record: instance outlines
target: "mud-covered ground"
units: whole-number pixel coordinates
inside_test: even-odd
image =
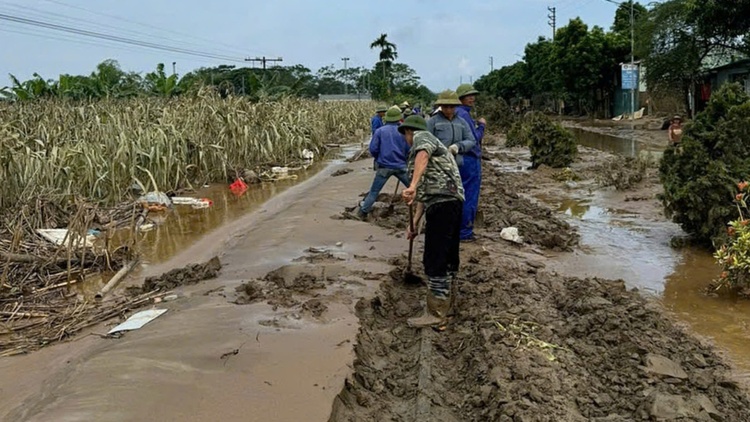
[[[536,198],[547,195],[555,196],[583,189],[623,189],[623,202],[636,203],[645,210],[658,208],[656,170],[651,166],[583,148],[579,160],[567,170],[543,168],[532,172],[525,171],[529,154],[522,149],[488,151],[484,167],[481,212],[477,243],[463,244],[457,314],[444,332],[408,328],[405,320],[422,312],[424,287],[406,286],[402,281],[403,259],[392,262],[397,268],[384,281],[376,298],[362,301],[356,306],[361,325],[355,348],[354,371],[334,403],[330,421],[513,421],[750,420],[750,402],[745,392],[729,378],[729,369],[711,348],[677,327],[656,303],[618,281],[564,277],[546,269],[545,261],[552,250],[569,251],[577,247],[578,237],[574,229]],[[384,194],[369,223],[392,229],[399,236],[408,222],[405,206],[397,201],[391,207],[390,194]],[[498,239],[498,232],[509,225],[518,228],[525,241],[521,246]],[[339,218],[351,217],[345,210]]]

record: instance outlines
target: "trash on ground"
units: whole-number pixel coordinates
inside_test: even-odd
[[[273,174],[279,174],[281,175],[290,173],[289,172],[289,167],[273,167],[272,166],[271,171]]]
[[[196,202],[191,205],[193,209],[201,209],[208,208],[212,206],[213,206],[213,201],[207,198],[201,198]]]
[[[315,155],[313,151],[306,149],[305,148],[302,152],[302,158],[310,161],[314,159]]]
[[[172,202],[170,198],[165,193],[161,192],[149,192],[139,198],[137,202],[145,209],[151,212],[161,212],[165,211],[172,206]]]
[[[166,309],[154,309],[139,312],[131,316],[124,322],[111,329],[107,334],[111,334],[122,331],[138,330],[151,321],[160,316],[168,310]]]
[[[344,169],[340,169],[331,174],[332,177],[336,177],[348,174],[354,171],[352,170],[354,169],[346,168]]]
[[[67,244],[75,244],[79,243],[78,235],[74,233],[68,239],[68,229],[38,229],[37,233],[50,242],[56,245],[61,246]],[[83,246],[88,247],[92,247],[96,239],[96,238],[92,233],[86,236]]]
[[[174,197],[172,198],[171,199],[172,203],[176,205],[191,205],[199,201],[199,199],[198,198],[190,197]]]
[[[248,188],[247,184],[242,180],[242,179],[238,178],[229,186],[231,192],[237,196],[240,196],[245,193],[245,192]]]
[[[138,229],[141,232],[146,232],[154,229],[155,228],[155,224],[153,223],[147,223],[139,226]]]
[[[523,243],[523,239],[519,234],[518,229],[514,227],[509,227],[502,229],[500,234],[501,238],[508,241],[516,243]]]

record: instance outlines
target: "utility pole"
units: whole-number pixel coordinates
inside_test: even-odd
[[[173,60],[172,65],[173,73],[171,74],[175,75],[176,73],[176,62],[174,61]]]
[[[634,0],[630,0],[630,13],[631,35],[631,68],[635,65],[634,60]],[[631,122],[634,122],[635,104],[635,99],[636,85],[638,85],[638,79],[636,76],[636,82],[633,87],[631,91]]]
[[[491,72],[494,71],[494,58],[495,57],[491,56],[489,58],[490,68],[491,66]]]
[[[347,78],[347,69],[348,69],[347,65],[350,58],[346,57],[341,58],[341,59],[344,63],[344,77]],[[344,84],[345,90],[345,94],[348,94],[348,84],[345,78]]]
[[[553,42],[555,40],[556,32],[556,7],[549,7],[547,8],[550,13],[548,15],[549,20],[548,23],[552,28],[552,38]]]
[[[260,62],[262,65],[262,69],[266,71],[266,63],[269,62],[282,62],[283,58],[280,57],[276,58],[266,58],[264,55],[263,57],[247,58],[246,57],[245,61],[252,62]]]

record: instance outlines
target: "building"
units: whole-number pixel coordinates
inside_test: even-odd
[[[740,83],[748,94],[750,94],[750,58],[731,62],[731,63],[709,69],[705,72],[703,80],[696,90],[695,106],[697,111],[703,110],[710,99],[711,93],[717,90],[726,83],[731,83],[735,82]]]

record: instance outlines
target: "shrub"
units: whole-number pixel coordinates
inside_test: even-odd
[[[729,201],[735,194],[734,186],[737,180],[744,180],[750,172],[750,151],[745,144],[750,137],[750,99],[739,84],[727,84],[714,94],[705,111],[698,114],[692,124],[687,125],[681,146],[669,148],[665,153],[660,164],[660,177],[665,190],[662,198],[666,215],[679,225],[698,242],[707,245],[721,243],[726,235],[726,223],[735,212]]]
[[[738,213],[738,218],[728,223],[726,243],[715,252],[714,257],[723,270],[716,284],[716,289],[727,288],[733,290],[747,290],[750,286],[750,221],[745,218],[748,214],[748,207],[746,201],[748,197],[748,182],[742,182],[738,184],[739,193],[735,197],[735,203]]]
[[[492,132],[507,132],[516,120],[507,102],[502,98],[483,95],[477,96],[476,109],[477,116],[484,117],[487,121],[487,129]]]
[[[517,147],[528,146],[529,142],[529,127],[527,123],[523,120],[519,120],[514,122],[510,128],[507,133],[505,146],[509,148]]]
[[[531,154],[532,167],[536,168],[543,164],[555,168],[560,168],[569,166],[575,159],[577,155],[577,146],[574,135],[570,131],[558,124],[553,122],[544,114],[536,112],[526,116],[528,128],[529,146]]]

